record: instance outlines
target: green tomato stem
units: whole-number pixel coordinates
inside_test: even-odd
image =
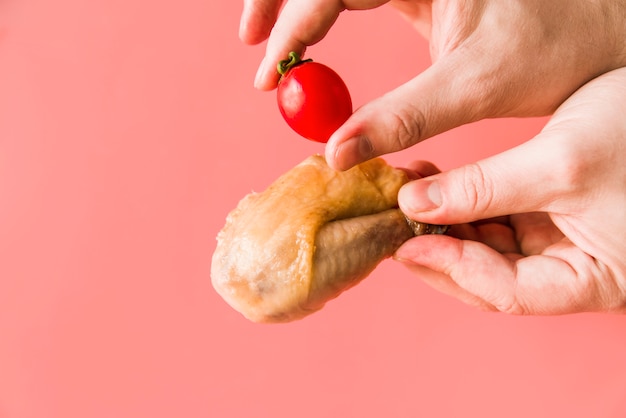
[[[312,61],[311,59],[301,60],[300,56],[297,52],[291,51],[288,56],[290,58],[283,60],[279,61],[277,65],[277,70],[280,75],[283,76],[291,69],[296,66],[300,65],[304,63]]]

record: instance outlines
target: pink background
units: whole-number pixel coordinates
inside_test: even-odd
[[[392,261],[385,262],[366,281],[302,322],[276,326],[251,324],[225,304],[209,285],[210,258],[226,215],[244,194],[262,188],[311,153],[322,152],[321,145],[297,138],[280,118],[273,93],[256,92],[251,84],[264,48],[243,46],[237,38],[240,1],[187,0],[180,2],[129,0],[0,1],[0,417],[188,417],[556,417],[623,417],[626,412],[626,317],[603,315],[525,318],[479,312],[433,291]],[[404,82],[429,64],[426,46],[394,12],[386,7],[373,12],[346,12],[324,42],[309,49],[309,56],[335,67],[349,86],[357,106]],[[416,158],[431,159],[445,169],[488,155],[528,139],[541,128],[543,120],[500,120],[463,127],[388,158],[398,166]]]

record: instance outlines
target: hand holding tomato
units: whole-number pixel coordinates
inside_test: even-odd
[[[311,60],[302,61],[297,53],[291,52],[288,59],[280,61],[278,65],[278,71],[281,75],[277,92],[278,105],[282,115],[290,127],[305,138],[315,141],[326,143],[330,137],[352,114],[352,104],[350,95],[347,87],[339,75],[329,67]]]
[[[550,114],[579,87],[596,76],[626,64],[626,2],[618,0],[599,0],[594,2],[573,0],[527,0],[522,2],[477,0],[462,1],[448,0],[245,0],[239,35],[245,43],[258,43],[269,37],[265,57],[258,70],[255,86],[264,90],[275,88],[279,78],[274,66],[291,51],[302,53],[306,46],[315,44],[324,37],[344,9],[371,9],[390,2],[429,41],[433,65],[408,83],[356,110],[347,122],[331,137],[326,148],[327,161],[335,168],[344,169],[375,156],[401,150],[434,135],[463,124],[485,118],[512,116],[534,116]]]

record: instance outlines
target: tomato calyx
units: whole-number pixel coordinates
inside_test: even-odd
[[[280,75],[283,76],[293,68],[299,65],[313,61],[310,59],[302,60],[300,56],[297,52],[292,51],[289,54],[287,59],[279,61],[277,65],[277,70]]]

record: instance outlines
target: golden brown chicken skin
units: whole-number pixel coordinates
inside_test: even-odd
[[[409,180],[404,171],[390,166],[380,158],[368,161],[343,172],[336,172],[328,166],[322,156],[316,155],[310,157],[280,177],[264,191],[245,196],[228,216],[225,225],[217,237],[217,246],[212,259],[211,274],[213,287],[233,308],[254,322],[285,322],[299,319],[322,308],[326,302],[365,278],[383,260],[392,255],[403,242],[414,236],[414,229],[420,233],[443,232],[441,228],[418,224],[412,229],[396,205],[399,188]]]

